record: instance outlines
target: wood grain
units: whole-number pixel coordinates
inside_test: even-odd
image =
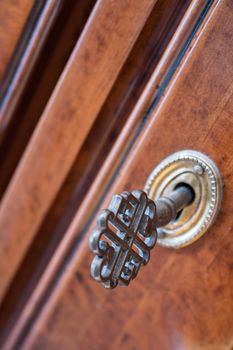
[[[5,83],[5,89],[10,91],[2,104],[0,108],[0,115],[2,115],[5,122],[0,123],[0,132],[1,136],[0,149],[0,163],[4,165],[0,173],[0,198],[6,189],[40,117],[67,62],[72,51],[78,40],[96,1],[94,0],[89,0],[74,2],[73,1],[47,0],[47,5],[40,14],[40,20],[32,21],[28,24],[29,28],[25,35],[32,36],[26,46],[24,34],[24,44],[20,49],[25,55],[25,59],[21,61],[18,56],[10,63],[15,69],[9,70],[12,81],[10,89],[7,83],[10,79],[8,76]],[[41,2],[36,2],[36,6],[41,6]],[[0,95],[4,95],[3,86]],[[33,65],[30,58],[33,58]],[[59,37],[59,42],[55,39]],[[24,83],[22,85],[22,75]]]
[[[0,55],[0,81],[4,74],[7,64],[8,64],[15,47],[16,43],[19,38],[28,15],[31,9],[33,4],[33,0],[20,0],[16,1],[2,0],[0,2],[0,48],[1,46]]]
[[[4,138],[7,134],[7,130],[12,120],[12,115],[28,80],[40,52],[43,46],[43,44],[59,11],[61,2],[60,0],[48,0],[46,1],[36,2],[32,8],[30,14],[24,24],[24,29],[19,38],[13,54],[5,73],[1,88],[0,95],[1,106],[0,107],[0,118],[1,122],[0,127],[0,147]]]
[[[35,233],[39,225],[66,176],[79,150],[116,78],[118,73],[152,9],[156,0],[145,0],[135,5],[135,1],[129,0],[119,4],[102,0],[98,3],[82,35],[75,48],[71,58],[46,108],[38,126],[2,202],[0,210],[0,272],[1,276],[0,295],[2,297]],[[4,264],[7,258],[12,262],[8,265]]]
[[[12,327],[12,323],[17,322],[17,318],[23,308],[23,306],[46,267],[49,260],[54,252],[83,199],[86,201],[85,195],[90,185],[96,177],[106,156],[119,135],[125,134],[124,125],[144,86],[151,77],[151,73],[156,66],[175,30],[188,6],[188,2],[181,3],[177,0],[159,0],[154,7],[146,23],[124,65],[107,99],[102,108],[69,173],[64,184],[61,188],[37,233],[35,238],[8,290],[7,294],[2,303],[0,314],[0,329]],[[166,62],[173,62],[181,49],[182,43],[193,28],[193,22],[197,20],[198,14],[205,5],[207,1],[195,1],[186,14],[190,20],[181,26],[187,34],[180,32],[181,42],[176,38],[177,45],[170,51],[171,55],[166,55]],[[111,175],[123,156],[124,151],[118,147],[117,161],[110,163],[104,180],[99,186],[103,192]],[[144,113],[138,112],[137,117],[133,116],[134,122],[126,126],[127,134],[132,138],[135,131],[133,126],[144,119]],[[161,84],[161,75],[153,84],[149,83],[152,95],[154,95],[154,87]],[[90,208],[94,206],[98,200],[100,193],[100,188],[97,196],[92,197],[89,202]],[[76,6],[77,10],[76,17],[72,10],[74,19],[80,14],[80,7]],[[18,149],[14,138],[12,150]],[[59,45],[59,53],[62,45],[62,36],[60,36]],[[146,93],[147,108],[151,101]],[[7,156],[10,161],[15,151]],[[51,65],[47,66],[51,77]],[[140,105],[146,109],[145,105],[140,100]],[[53,60],[53,66],[56,61],[56,56]],[[168,70],[167,65],[162,72]],[[20,129],[25,130],[25,124]],[[122,141],[124,146],[128,141]],[[5,161],[4,166],[5,172],[5,165],[9,163]],[[0,182],[3,177],[0,173]],[[66,43],[68,38],[66,35]]]
[[[112,193],[142,187],[154,166],[170,153],[185,148],[197,149],[211,156],[218,165],[222,173],[225,185],[222,209],[217,221],[205,236],[193,245],[178,251],[174,251],[157,247],[152,255],[150,264],[144,269],[129,288],[119,288],[111,292],[105,290],[89,278],[89,266],[91,258],[87,248],[87,235],[79,247],[74,249],[66,258],[47,292],[38,304],[36,313],[32,316],[29,328],[22,335],[19,344],[24,344],[23,349],[78,349],[94,349],[98,348],[107,349],[174,349],[181,348],[194,350],[198,349],[229,350],[233,345],[233,275],[232,260],[233,246],[231,237],[233,224],[232,215],[233,178],[232,173],[233,164],[232,151],[233,126],[231,116],[233,105],[233,70],[232,39],[233,7],[231,0],[223,0],[214,4],[206,21],[177,70],[165,95],[161,102],[153,112],[135,145],[124,164],[105,200],[104,207]],[[69,231],[78,234],[84,228],[79,226],[79,214]],[[31,334],[27,337],[29,329]]]

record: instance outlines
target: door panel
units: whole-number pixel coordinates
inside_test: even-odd
[[[231,116],[233,109],[233,54],[232,50],[233,30],[233,4],[231,0],[207,1],[193,1],[198,7],[195,25],[190,35],[183,34],[186,40],[181,40],[177,60],[167,67],[161,83],[153,94],[154,85],[149,82],[131,115],[121,138],[107,158],[99,174],[56,250],[43,275],[26,303],[5,344],[4,349],[144,349],[230,350],[233,346],[233,246],[232,240],[233,152],[233,121]],[[119,287],[113,290],[106,290],[90,278],[89,268],[92,257],[88,249],[88,238],[94,227],[99,210],[107,206],[112,194],[126,190],[143,189],[147,178],[155,166],[168,155],[182,149],[194,149],[207,154],[216,162],[223,176],[224,190],[221,212],[213,226],[200,240],[178,251],[155,246],[148,265],[140,270],[139,275],[127,288]],[[55,118],[54,110],[59,112],[59,104],[51,106],[45,117]],[[32,163],[25,161],[18,173],[24,183],[28,178],[22,178],[23,170]],[[16,180],[8,198],[9,202],[16,197]],[[146,14],[152,4],[141,2]],[[30,225],[18,232],[32,232]],[[72,139],[77,151],[80,140],[76,141]],[[68,84],[60,87],[64,94]],[[68,127],[69,135],[73,135],[71,129],[72,125]],[[22,213],[18,208],[14,218]],[[174,46],[168,46],[171,55]],[[51,166],[56,170],[56,162]],[[67,168],[72,165],[70,160]]]
[[[232,257],[233,253],[232,232],[233,159],[233,122],[231,116],[233,108],[233,60],[232,45],[233,5],[230,0],[224,0],[213,3],[170,82],[163,97],[148,115],[140,134],[114,178],[112,185],[101,204],[105,208],[111,194],[143,187],[147,178],[154,166],[171,153],[180,149],[196,149],[209,155],[218,165],[222,173],[224,181],[224,192],[221,212],[216,222],[205,236],[190,246],[177,251],[156,247],[153,251],[149,265],[141,270],[136,280],[127,288],[118,288],[112,291],[105,290],[89,278],[89,270],[91,258],[87,245],[88,236],[96,221],[88,222],[88,208],[80,209],[66,236],[48,269],[55,271],[44,293],[37,303],[27,328],[18,340],[25,349],[98,349],[200,349],[231,349],[233,345],[233,274]],[[83,229],[86,235],[81,243],[76,238]],[[33,299],[28,307],[27,311],[32,307]]]
[[[115,6],[104,1],[99,1],[92,14],[92,21],[88,22],[69,62],[46,108],[36,131],[1,204],[0,213],[1,240],[0,249],[0,270],[1,277],[0,296],[3,296],[25,252],[32,240],[39,225],[55,196],[58,189],[63,182],[77,154],[117,76],[131,48],[140,32],[156,1],[152,0],[146,0],[135,6],[135,2],[129,1]],[[3,264],[6,258],[12,260],[10,265]],[[110,13],[114,13],[114,17],[109,18]],[[120,42],[120,48],[116,49]],[[13,214],[15,220],[11,219]]]
[[[99,196],[105,189],[113,171],[121,160],[127,140],[136,132],[135,127],[142,122],[144,117],[141,112],[150,107],[150,101],[165,77],[166,72],[177,56],[182,46],[192,30],[198,17],[205,7],[207,0],[195,0],[187,10],[189,0],[181,3],[177,0],[159,0],[154,7],[115,82],[83,145],[62,186],[57,188],[57,193],[48,212],[33,235],[32,243],[26,250],[21,264],[16,266],[15,275],[2,302],[0,313],[1,344],[2,338],[13,339],[11,331],[12,325],[20,325],[19,334],[27,321],[18,322],[18,318],[24,318],[27,302],[37,284],[39,278],[43,278],[48,263],[63,235],[66,235],[66,229],[82,200],[86,190],[97,174],[101,164],[116,140],[123,145],[117,148],[117,162],[107,162],[110,170],[101,182]],[[78,2],[75,6],[67,6],[64,2],[61,12],[62,16],[56,21],[55,30],[61,22],[63,27],[59,27],[60,38],[59,43],[55,43],[55,49],[49,45],[54,37],[54,28],[48,42],[43,49],[46,53],[49,46],[49,63],[43,71],[43,53],[39,60],[40,71],[36,74],[41,78],[35,83],[39,85],[36,95],[30,90],[31,98],[25,115],[22,109],[17,110],[18,115],[23,115],[23,120],[17,120],[19,127],[13,140],[6,138],[10,143],[10,148],[6,154],[8,162],[4,159],[4,173],[1,171],[0,182],[2,186],[2,179],[7,173],[7,168],[16,152],[20,152],[25,141],[25,134],[29,134],[28,116],[35,123],[41,109],[41,103],[51,86],[51,81],[46,85],[48,77],[54,79],[54,66],[56,71],[60,63],[59,57],[65,59],[67,48],[75,38],[69,35],[75,31],[76,37],[93,1]],[[137,104],[140,108],[134,107],[137,112],[132,115],[124,126],[129,114],[145,85],[145,90]],[[35,165],[27,166],[26,172],[31,177],[31,169],[42,163],[35,157],[32,161]],[[25,193],[24,176],[22,176],[17,186],[21,189],[20,193]],[[41,140],[49,138],[53,130],[48,128],[46,132],[40,134]],[[60,102],[65,108],[68,96],[64,94]],[[98,196],[91,199],[92,209],[97,204]],[[45,195],[39,206],[47,205],[47,199]],[[14,225],[13,231],[16,237],[20,226]],[[67,28],[61,20],[64,16],[69,24]],[[49,152],[46,156],[50,157],[51,168],[54,158]],[[65,15],[74,7],[71,18]],[[69,87],[71,91],[76,90],[76,84]],[[77,14],[81,15],[81,20],[76,23]],[[56,152],[60,152],[60,144],[57,144]],[[170,40],[175,30],[177,34]],[[118,141],[118,136],[121,130],[123,131]],[[54,65],[51,72],[51,60]],[[43,181],[39,182],[39,186],[43,186]],[[63,131],[64,125],[58,127]],[[157,63],[162,55],[161,63]],[[31,180],[37,182],[38,177]],[[27,197],[23,200],[27,204]],[[168,53],[163,55],[165,49]],[[19,201],[15,206],[21,205]],[[65,128],[69,129],[66,122]],[[16,196],[11,196],[13,201]],[[35,80],[33,74],[31,80]],[[62,31],[65,26],[66,31]]]

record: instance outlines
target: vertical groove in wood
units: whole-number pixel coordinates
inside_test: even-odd
[[[38,126],[1,204],[0,213],[0,260],[0,296],[3,296],[26,250],[31,242],[36,231],[67,174],[81,146],[109,92],[126,58],[150,13],[156,1],[152,0],[145,0],[136,3],[132,0],[121,2],[109,2],[105,0],[100,0],[95,7],[86,27],[46,108]],[[6,258],[12,262],[8,265],[4,264]]]
[[[12,54],[17,41],[19,38],[24,25],[28,15],[31,9],[33,4],[33,0],[18,0],[17,2],[6,0],[0,0],[0,28],[1,26],[0,35],[0,45],[1,49],[0,58],[0,79],[1,81],[3,76],[7,65],[8,64]]]
[[[80,226],[79,223],[80,223],[77,219],[70,228],[69,233],[65,238],[63,244],[63,246],[60,250],[60,258],[58,253],[50,266],[50,271],[47,271],[45,278],[43,281],[45,284],[46,280],[46,276],[48,280],[49,278],[49,273],[51,272],[51,268],[54,268],[53,272],[55,271],[56,267],[60,264],[62,264],[62,254],[66,255],[65,254],[65,249],[69,250],[68,249],[69,246],[72,246],[71,237],[71,231],[72,233],[72,237],[74,240],[76,233],[76,232],[81,230],[82,224]],[[26,313],[30,312],[30,308],[38,302],[38,303],[37,307],[40,303],[36,298],[37,297],[33,296],[36,297],[31,299],[31,303],[25,311],[25,317],[27,317]],[[77,263],[77,260],[82,261],[83,258],[87,259],[88,255],[86,251],[86,246],[85,249],[83,244],[80,250],[84,249],[83,250],[83,254],[80,255],[78,259],[75,259]],[[88,267],[85,263],[86,270],[85,271],[86,277],[85,275],[85,280],[89,278]],[[41,284],[36,292],[40,293],[39,289],[41,288],[43,289],[43,287]],[[83,217],[82,216],[83,212],[79,214],[79,219]],[[186,25],[189,26],[190,22],[187,22]],[[76,251],[77,256],[79,252],[80,251]],[[142,159],[139,163],[141,164]],[[50,304],[49,308],[52,307]],[[183,34],[186,33],[185,30]],[[197,10],[197,14],[199,13]],[[86,241],[85,239],[85,243],[86,245]],[[88,266],[88,262],[87,260],[87,264]],[[85,316],[88,317],[88,315]],[[200,12],[200,7],[199,10]],[[51,277],[52,273],[50,276]],[[63,281],[65,284],[64,280]],[[93,302],[94,304],[94,299]],[[63,247],[63,251],[62,250]]]
[[[21,158],[28,142],[60,76],[64,68],[86,22],[92,10],[96,0],[88,0],[75,2],[62,0],[57,15],[53,19],[53,24],[48,31],[48,23],[46,13],[50,12],[52,8],[45,8],[40,18],[44,20],[44,30],[47,34],[45,40],[40,40],[34,32],[32,42],[27,43],[26,47],[20,42],[20,50],[24,52],[25,58],[22,65],[17,57],[11,64],[16,65],[16,71],[12,70],[16,75],[13,79],[12,83],[14,86],[9,93],[8,99],[5,103],[5,107],[7,114],[7,124],[1,134],[0,151],[0,163],[4,165],[0,173],[0,197],[1,199]],[[20,76],[24,73],[25,65],[27,71],[27,61],[30,60],[30,55],[37,57],[35,63],[30,70],[30,74],[26,71],[26,77],[22,88]],[[35,24],[31,24],[32,20],[28,20],[26,32],[35,29]],[[43,46],[39,51],[35,44],[36,39]],[[23,32],[21,40],[25,40],[25,35]],[[43,23],[39,23],[39,27],[43,29]],[[36,34],[42,34],[39,29]],[[12,109],[11,101],[15,105]],[[16,96],[14,90],[18,91]]]
[[[179,23],[187,9],[190,1],[179,2],[179,0],[165,0],[159,0],[154,7],[141,33],[127,59],[113,87],[92,128],[65,181],[38,231],[34,240],[23,261],[4,298],[0,314],[0,329],[11,328],[11,323],[15,323],[38,280],[41,276],[67,228],[84,197],[86,189],[96,176],[105,158],[117,138],[124,130],[124,124],[137,100],[156,66]],[[193,24],[191,18],[187,27],[188,32],[192,31]],[[195,12],[191,7],[186,15],[192,11],[194,19],[197,15],[197,4]],[[173,60],[177,53],[174,49],[169,60]],[[142,121],[144,117],[143,110],[138,119]],[[98,200],[94,196],[92,205]],[[102,188],[108,183],[106,175],[106,182]],[[127,134],[131,133],[130,127]],[[205,1],[202,1],[204,7]],[[200,1],[198,1],[200,9]]]
[[[41,50],[46,37],[58,13],[61,4],[61,0],[47,0],[49,1],[35,3],[25,24],[22,36],[19,40],[18,44],[11,61],[0,92],[0,118],[1,122],[0,127],[0,147],[1,145],[7,129],[11,120],[11,116],[28,79],[40,51]]]
[[[232,239],[231,235],[233,202],[232,201],[233,184],[232,169],[233,164],[232,149],[233,126],[231,115],[233,103],[232,64],[232,13],[233,5],[230,0],[224,0],[217,4],[175,75],[165,97],[151,119],[123,166],[119,175],[108,194],[141,187],[154,166],[168,154],[182,148],[197,149],[211,156],[216,162],[221,170],[225,180],[225,188],[222,211],[215,224],[207,234],[196,243],[182,250],[174,251],[162,248],[155,249],[150,263],[129,288],[119,288],[111,293],[105,290],[90,279],[89,272],[90,255],[87,246],[87,237],[64,265],[60,282],[56,279],[52,296],[43,300],[44,308],[34,325],[23,349],[46,347],[51,348],[68,345],[71,350],[76,347],[92,349],[99,348],[127,349],[136,347],[140,348],[177,349],[177,346],[193,350],[200,349],[226,350],[230,348],[233,336],[232,327],[233,323],[232,304],[233,300]],[[73,233],[81,229],[78,220],[72,226]]]

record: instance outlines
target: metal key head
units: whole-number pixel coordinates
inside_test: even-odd
[[[150,249],[154,247],[157,237],[157,233],[155,225],[156,213],[155,203],[147,197],[146,193],[139,190],[131,192],[124,192],[118,195],[113,196],[108,209],[102,211],[98,218],[96,227],[89,240],[89,246],[92,252],[96,255],[93,260],[91,266],[91,275],[97,281],[102,283],[105,288],[115,288],[118,284],[127,286],[131,280],[135,278],[141,266],[148,263],[150,256]]]

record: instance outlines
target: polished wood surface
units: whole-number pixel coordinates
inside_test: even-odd
[[[131,127],[124,124],[131,109],[135,104],[140,93],[150,77],[152,69],[157,66],[159,59],[163,54],[168,42],[187,8],[188,2],[180,3],[176,0],[170,1],[168,6],[167,0],[159,0],[154,7],[146,23],[126,61],[94,125],[74,163],[71,170],[37,233],[35,238],[20,267],[3,302],[0,314],[0,328],[7,328],[11,321],[16,322],[18,315],[30,293],[36,284],[38,279],[46,268],[48,262],[61,239],[81,202],[85,197],[85,193],[93,180],[97,175],[106,155],[116,140],[118,136],[127,133],[131,138],[135,132],[135,125],[144,118],[142,113],[136,117],[132,117]],[[179,46],[191,30],[199,12],[204,8],[206,1],[195,1],[186,15],[188,19],[182,27],[186,34],[181,36],[181,43],[176,35],[175,46],[164,61],[171,63],[179,52]],[[105,181],[100,184],[101,192],[107,185],[107,177],[109,178],[118,163],[114,162],[109,168]],[[151,94],[155,94],[153,86],[161,84],[162,78],[165,74],[160,71],[159,77],[153,84],[149,83]],[[90,205],[95,205],[99,198],[95,197],[91,199]],[[119,149],[117,158],[120,163],[123,152]],[[150,101],[146,93],[147,108],[144,103],[144,110],[149,107]],[[162,71],[166,71],[170,67],[168,63]],[[127,141],[123,141],[124,146]],[[130,91],[127,90],[130,85]]]
[[[4,107],[8,115],[8,121],[6,129],[0,122],[1,137],[0,148],[0,162],[2,166],[0,174],[0,198],[2,197],[21,158],[32,134],[50,97],[57,82],[66,64],[73,49],[77,42],[84,27],[95,4],[95,0],[63,1],[58,1],[52,5],[60,4],[55,7],[56,12],[52,11],[53,15],[52,20],[46,21],[39,20],[40,24],[31,28],[32,32],[39,26],[40,30],[29,43],[32,44],[34,39],[38,41],[38,34],[42,33],[46,28],[46,23],[50,26],[43,38],[39,54],[28,77],[24,88],[21,87],[16,103],[13,109],[11,103],[15,96],[10,95]],[[49,14],[52,3],[47,0],[48,5],[40,15]],[[17,81],[20,85],[20,77],[16,76],[14,88],[17,89]],[[32,49],[32,45],[26,45],[25,49],[26,53]],[[3,104],[1,104],[0,113],[4,118]],[[38,52],[36,47],[33,53]],[[43,16],[45,20],[48,18]]]
[[[9,62],[15,48],[16,43],[19,38],[22,31],[28,15],[31,9],[33,4],[33,0],[16,0],[18,1],[1,0],[0,3],[0,65],[0,80],[3,77],[6,67]]]
[[[106,155],[120,134],[120,139],[124,134],[124,139],[121,143],[123,147],[118,147],[117,156],[114,156],[115,161],[109,163],[104,180],[97,185],[103,192],[108,183],[107,180],[123,157],[125,144],[132,138],[136,131],[137,125],[144,119],[144,111],[149,107],[157,86],[160,85],[170,66],[179,53],[182,44],[193,29],[193,25],[206,4],[206,1],[194,1],[187,12],[188,1],[181,4],[178,0],[169,1],[169,7],[167,0],[159,0],[154,7],[147,21],[121,71],[86,140],[54,202],[38,231],[34,240],[13,280],[1,307],[0,318],[0,329],[9,328],[9,324],[17,322],[17,318],[21,311],[25,302],[36,284],[38,279],[46,268],[48,262],[65,232],[77,209],[84,198],[86,203],[85,193],[93,180],[97,175]],[[135,104],[148,79],[150,80],[144,94],[144,102],[139,101],[140,109],[136,108],[137,113],[131,117],[131,122],[125,125],[129,112]],[[165,48],[185,12],[185,14],[177,34],[171,41],[168,48],[169,54],[163,54]],[[89,202],[90,208],[96,205],[99,197],[93,196]],[[156,66],[159,73],[151,73]],[[159,65],[158,61],[161,56],[165,56]],[[62,48],[62,43],[60,39],[58,49]],[[16,141],[11,148],[15,152]],[[77,7],[76,17],[81,14]],[[12,158],[12,152],[8,157],[9,162]],[[22,125],[20,129],[25,130],[26,125]],[[51,66],[47,67],[51,76]],[[0,173],[0,183],[2,178]]]
[[[180,15],[175,12],[176,0],[169,3],[165,0],[143,1],[135,7],[135,2],[131,1],[117,3],[99,0],[46,108],[3,200],[0,209],[0,266],[3,303],[0,309],[0,348],[5,350],[22,349],[140,349],[231,350],[233,346],[233,245],[232,241],[233,151],[233,124],[231,116],[233,108],[233,55],[232,51],[233,5],[231,0],[194,0],[179,6]],[[222,173],[224,182],[223,204],[217,220],[206,235],[190,246],[176,251],[156,246],[152,252],[150,262],[128,288],[118,287],[113,291],[106,290],[90,278],[89,268],[92,257],[88,249],[88,238],[94,226],[99,210],[106,207],[112,194],[143,187],[149,174],[160,161],[175,151],[190,148],[206,153],[216,162]],[[157,52],[157,43],[162,37],[164,42]],[[107,123],[110,114],[116,118]],[[160,18],[166,13],[170,20]],[[90,52],[87,60],[86,49]]]
[[[0,163],[4,165],[0,173],[0,198],[6,189],[15,170],[24,152],[30,138],[38,122],[74,47],[75,46],[95,4],[96,0],[88,0],[75,2],[71,0],[67,1],[63,0],[48,0],[45,2],[35,2],[32,12],[27,24],[28,29],[21,39],[18,46],[24,54],[25,59],[20,60],[18,56],[10,62],[14,69],[10,69],[12,79],[11,88],[8,83],[10,79],[7,75],[5,83],[5,90],[10,92],[5,96],[2,85],[0,92],[0,118],[4,119],[5,123],[0,123]],[[44,3],[44,5],[41,9],[39,20],[34,18],[37,11],[37,7]],[[29,42],[25,37],[26,33],[30,38]],[[22,75],[24,84],[21,83]]]
[[[23,92],[39,54],[54,21],[60,9],[60,0],[46,0],[48,1],[35,2],[31,9],[30,13],[25,21],[23,30],[17,41],[17,44],[5,72],[5,76],[2,82],[0,93],[0,100],[1,104],[0,109],[0,146],[2,146],[3,139],[7,136],[7,131],[12,121],[12,113],[14,113],[15,108]],[[12,17],[12,11],[10,11],[8,17],[10,22],[13,22]]]
[[[232,151],[233,125],[231,115],[233,108],[233,70],[232,39],[233,5],[230,0],[222,0],[213,3],[197,32],[159,102],[149,114],[136,141],[128,152],[126,160],[115,174],[111,187],[100,206],[105,207],[111,195],[120,191],[142,188],[153,167],[169,154],[180,149],[195,149],[210,155],[220,168],[224,179],[224,192],[222,210],[216,222],[206,235],[194,244],[181,250],[174,251],[159,247],[155,248],[149,265],[141,270],[140,274],[130,287],[107,291],[90,279],[89,268],[91,258],[87,245],[87,239],[95,220],[89,223],[90,215],[87,209],[80,209],[49,266],[43,280],[25,309],[21,322],[31,313],[27,325],[16,343],[26,349],[78,349],[110,349],[177,349],[230,350],[233,345],[233,272],[232,263],[233,245],[231,237],[232,229],[233,164]],[[84,229],[85,236],[80,244],[78,237]]]
[[[97,5],[75,48],[70,60],[46,108],[38,126],[1,204],[0,213],[0,229],[1,233],[0,242],[0,296],[3,296],[15,272],[39,225],[65,178],[77,154],[120,70],[131,48],[139,34],[156,1],[152,0],[143,0],[135,6],[135,2],[131,0],[122,3],[108,2],[101,0]],[[12,262],[8,265],[4,264],[6,258]]]

